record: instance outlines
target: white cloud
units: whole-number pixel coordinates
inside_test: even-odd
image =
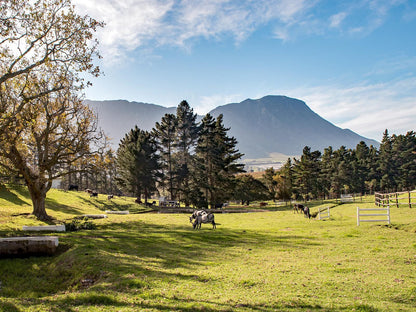
[[[340,13],[333,15],[330,18],[330,27],[333,28],[338,28],[346,17],[347,17],[347,13],[345,12],[340,12]]]
[[[101,49],[106,60],[124,57],[127,52],[139,48],[162,45],[169,45],[184,46],[192,39],[200,37],[211,38],[219,38],[225,35],[233,37],[237,43],[245,39],[260,26],[275,20],[284,25],[295,23],[303,12],[312,6],[315,1],[305,0],[184,0],[87,0],[73,0],[77,10],[81,13],[85,13],[96,19],[106,23],[105,28],[98,33]]]
[[[129,51],[142,48],[156,47],[160,45],[174,45],[187,48],[192,39],[202,37],[210,39],[219,39],[223,36],[231,36],[238,43],[244,40],[260,27],[270,23],[275,30],[275,37],[284,40],[289,40],[293,34],[324,34],[326,28],[339,29],[341,32],[344,25],[348,33],[368,34],[382,24],[391,8],[401,4],[407,0],[360,0],[349,2],[345,5],[343,11],[329,16],[316,15],[314,10],[319,0],[169,0],[73,0],[77,10],[81,13],[86,13],[95,18],[106,23],[105,28],[99,32],[98,36],[101,44],[101,50],[105,58],[105,62],[113,61],[125,57]],[[345,23],[345,18],[366,10],[366,18],[360,18],[357,25]]]

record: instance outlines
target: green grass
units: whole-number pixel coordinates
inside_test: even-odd
[[[356,227],[356,203],[338,205],[320,202],[310,206],[313,212],[326,205],[331,205],[331,219],[326,221],[310,220],[287,209],[269,212],[216,214],[217,229],[213,230],[205,223],[199,231],[192,230],[187,214],[148,214],[110,215],[106,220],[95,220],[96,229],[54,234],[59,236],[60,244],[58,253],[54,256],[10,259],[0,259],[0,311],[315,311],[414,311],[416,303],[416,209],[402,208],[391,208],[392,224],[368,223]],[[133,199],[118,199],[108,204],[106,198],[94,200],[82,193],[53,191],[48,202],[48,213],[59,221],[84,213],[99,213],[111,204],[113,209],[125,210],[134,208]],[[23,213],[32,211],[24,189],[0,192],[0,236],[27,235],[17,228],[24,224],[41,223]],[[359,207],[373,207],[374,198],[366,197]]]

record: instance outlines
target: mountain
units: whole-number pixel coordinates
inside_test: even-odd
[[[99,125],[112,140],[113,144],[117,147],[121,139],[136,125],[141,129],[146,130],[150,130],[154,127],[156,122],[160,122],[161,118],[167,113],[171,113],[176,114],[176,107],[167,108],[159,105],[135,102],[131,102],[124,100],[117,100],[99,101],[85,100],[86,104],[97,113],[99,121]]]
[[[223,113],[225,126],[230,128],[229,133],[239,141],[238,149],[245,154],[244,158],[249,159],[265,158],[274,153],[279,153],[287,155],[300,155],[305,146],[310,146],[312,150],[322,150],[331,145],[335,150],[343,145],[349,148],[354,148],[361,141],[365,141],[368,146],[373,145],[378,147],[378,142],[361,136],[348,129],[341,129],[321,117],[310,109],[303,101],[283,96],[267,96],[256,100],[248,99],[240,103],[233,103],[220,106],[210,111],[210,115],[217,116]],[[118,146],[120,139],[132,128],[136,125],[142,129],[151,130],[154,126],[155,122],[160,120],[165,113],[176,113],[176,107],[167,108],[159,105],[124,101],[92,101],[86,100],[87,104],[97,112],[100,125],[107,135],[113,138],[113,142]]]
[[[239,142],[239,149],[249,158],[259,158],[277,152],[289,155],[300,155],[305,146],[309,146],[313,150],[322,150],[331,145],[335,150],[343,145],[349,148],[355,148],[360,141],[365,141],[368,146],[373,145],[378,147],[378,142],[361,136],[348,129],[341,129],[321,117],[310,109],[303,101],[283,96],[266,96],[256,100],[248,99],[240,103],[233,103],[218,107],[210,112],[213,116],[224,115],[224,124],[230,128],[229,134],[235,136]]]

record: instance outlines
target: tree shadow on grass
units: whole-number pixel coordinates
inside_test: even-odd
[[[130,308],[131,311],[147,310],[156,311],[178,311],[185,312],[206,311],[210,312],[219,311],[229,312],[238,311],[271,312],[276,311],[306,311],[310,312],[314,311],[321,312],[351,311],[368,312],[377,312],[379,310],[369,305],[364,304],[353,304],[346,306],[341,306],[332,308],[324,307],[318,304],[310,304],[298,301],[282,302],[275,302],[255,304],[251,304],[231,301],[226,303],[203,299],[202,295],[197,298],[177,298],[179,297],[168,298],[158,295],[151,297],[152,301],[148,300],[136,300],[133,303],[120,300],[111,295],[94,291],[87,291],[72,296],[55,300],[44,299],[31,301],[31,307],[38,302],[47,305],[50,310],[57,310],[64,309],[69,312],[78,311],[78,307],[94,307],[104,311],[112,311],[117,308]],[[10,303],[5,303],[5,310],[0,311],[20,311],[17,307]]]
[[[31,203],[20,198],[14,193],[10,192],[8,188],[1,184],[0,189],[0,194],[1,198],[12,203],[16,205],[30,205]],[[27,197],[29,192],[25,191],[22,187],[15,187],[14,190],[21,195],[25,197]]]
[[[65,292],[70,292],[66,299],[52,299],[48,305],[57,307],[63,305],[71,311],[74,299],[77,305],[98,305],[122,307],[128,304],[119,301],[117,295],[128,294],[133,296],[158,287],[155,283],[162,280],[168,283],[186,283],[190,281],[206,283],[215,279],[198,272],[199,268],[208,266],[212,263],[219,263],[224,253],[229,257],[238,257],[254,248],[268,248],[274,244],[286,249],[295,248],[307,248],[318,245],[313,238],[299,235],[285,236],[263,232],[224,229],[194,231],[190,225],[160,225],[138,221],[124,222],[99,225],[97,230],[64,233],[60,234],[60,243],[66,246],[65,251],[50,257],[32,257],[25,259],[11,259],[1,260],[4,271],[1,278],[3,283],[1,294],[4,298],[29,298],[44,305],[45,297]],[[176,299],[171,299],[172,303],[165,305],[149,300],[145,307],[162,311],[178,310],[183,311],[198,311],[198,305],[189,307],[189,303],[177,305]],[[207,302],[201,310],[210,311],[210,306],[216,304]],[[219,310],[234,311],[234,306],[226,305]],[[248,307],[245,310],[264,311],[260,308]],[[85,296],[79,295],[81,289]],[[84,285],[86,280],[88,285]]]
[[[64,204],[60,201],[56,201],[55,199],[47,198],[46,197],[45,205],[47,210],[57,211],[60,212],[68,214],[72,214],[77,215],[82,214],[83,210],[67,205]]]

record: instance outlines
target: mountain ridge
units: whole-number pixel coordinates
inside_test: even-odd
[[[311,149],[320,151],[329,146],[338,149],[342,144],[348,148],[354,148],[360,141],[364,141],[368,146],[373,145],[378,148],[379,142],[361,136],[349,129],[342,129],[321,117],[307,106],[304,101],[280,95],[269,95],[258,99],[247,99],[239,103],[230,103],[219,106],[208,112],[215,117],[223,113],[225,126],[230,129],[228,134],[237,138],[239,151],[244,153],[246,158],[253,159],[267,157],[273,153],[281,153],[287,155],[301,155],[304,147],[308,145]],[[139,102],[131,102],[124,100],[117,100],[97,101],[88,100],[84,101],[98,114],[100,128],[118,142],[135,125],[142,129],[151,130],[154,126],[155,122],[159,121],[167,113],[176,113],[176,107],[164,107],[159,105]]]

